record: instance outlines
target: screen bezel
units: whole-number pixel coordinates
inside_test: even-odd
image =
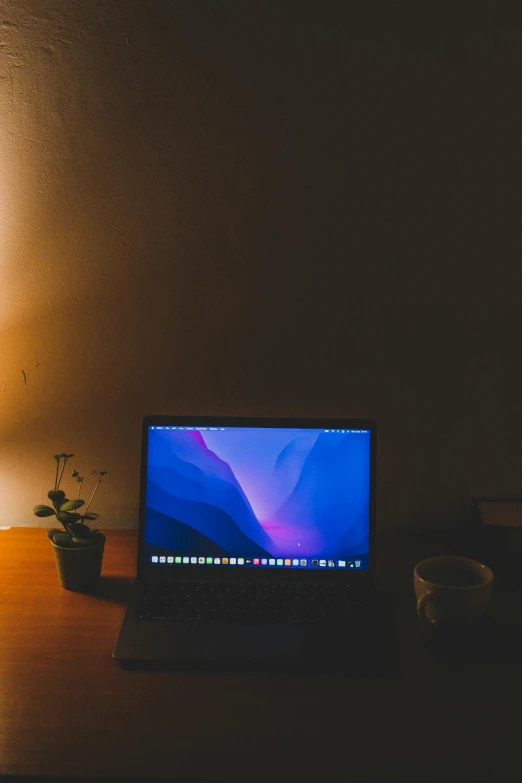
[[[376,565],[375,539],[376,533],[376,422],[368,419],[235,417],[148,415],[142,419],[142,436],[137,567],[137,579],[142,580],[174,580],[219,581],[280,582],[305,581],[316,582],[322,580],[347,582],[366,589],[375,587]],[[162,568],[144,562],[145,542],[145,527],[148,438],[150,426],[211,426],[312,429],[366,429],[370,431],[370,504],[368,568],[363,570],[321,569],[305,569],[301,570],[289,568],[224,567],[219,565],[179,565]]]

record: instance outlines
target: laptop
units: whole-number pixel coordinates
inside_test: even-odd
[[[303,663],[364,660],[379,644],[374,631],[382,626],[375,587],[375,518],[376,424],[369,420],[180,416],[146,416],[142,423],[142,442],[137,575],[112,655],[123,665],[172,663],[183,666],[229,663]]]

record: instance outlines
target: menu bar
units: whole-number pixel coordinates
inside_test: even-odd
[[[235,430],[233,431],[243,430],[260,429],[258,428],[222,427],[178,426],[150,426],[150,430],[169,430],[192,431],[218,431]],[[326,433],[349,434],[368,434],[370,430],[342,429],[326,429],[317,431]],[[302,432],[304,430],[299,428],[298,432]]]

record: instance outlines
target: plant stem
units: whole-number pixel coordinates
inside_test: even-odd
[[[61,472],[57,487],[56,488],[58,489],[61,482],[66,463],[68,458],[66,457],[65,456],[62,468],[62,472]]]
[[[59,467],[59,459],[57,459],[56,462],[56,467],[55,486],[55,491],[57,488],[57,483]]]
[[[98,479],[98,482],[95,487],[92,494],[90,499],[83,513],[83,517],[88,511],[88,509],[91,503],[96,491],[98,487],[101,482],[101,479]]]
[[[77,499],[80,499],[80,495],[83,482],[83,478],[81,482],[79,482],[79,486]]]
[[[61,522],[63,523],[61,523],[65,530],[71,538],[73,538],[73,534],[69,528],[67,523]]]

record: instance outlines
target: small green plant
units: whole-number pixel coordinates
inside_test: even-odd
[[[59,546],[74,548],[92,546],[96,541],[99,531],[90,529],[84,522],[99,519],[99,514],[89,511],[91,503],[106,471],[91,470],[91,474],[96,476],[97,482],[90,498],[82,513],[77,512],[86,503],[80,497],[84,479],[75,469],[71,474],[79,485],[77,498],[72,500],[67,497],[64,491],[59,488],[67,462],[74,454],[61,453],[53,456],[56,461],[55,487],[48,492],[48,498],[52,501],[53,507],[45,505],[35,505],[32,513],[39,517],[45,517],[54,515],[63,526],[64,530],[54,528],[47,531],[47,536]],[[62,458],[61,471],[60,465]]]

